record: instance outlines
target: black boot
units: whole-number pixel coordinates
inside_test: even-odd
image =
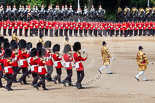
[[[38,90],[39,90],[38,85],[39,84],[35,84],[34,87],[35,88]]]
[[[63,79],[62,83],[66,88],[66,81],[64,80]]]
[[[50,90],[46,88],[45,83],[42,84],[43,90]]]

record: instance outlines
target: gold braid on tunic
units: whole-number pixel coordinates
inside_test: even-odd
[[[101,54],[103,59],[103,65],[109,65],[110,64],[110,60],[111,56],[108,50],[104,45],[101,50]]]
[[[143,71],[147,69],[147,65],[149,64],[148,59],[146,57],[145,53],[143,51],[139,51],[137,54],[137,58],[136,58],[138,66],[139,66],[138,70],[141,71]]]

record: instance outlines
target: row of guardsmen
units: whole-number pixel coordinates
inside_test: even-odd
[[[32,74],[33,80],[31,85],[37,89],[39,90],[39,87],[42,86],[43,90],[47,90],[45,83],[45,79],[49,82],[51,82],[62,84],[66,87],[68,83],[68,86],[73,86],[77,87],[79,89],[84,89],[84,88],[81,83],[84,77],[84,67],[81,62],[86,60],[88,55],[85,52],[85,55],[81,55],[84,51],[81,50],[81,43],[79,42],[75,42],[73,46],[73,50],[72,51],[72,47],[69,43],[69,38],[66,38],[66,44],[65,42],[63,53],[60,53],[60,46],[59,44],[55,44],[52,49],[52,44],[49,40],[44,43],[42,42],[38,42],[36,46],[36,47],[33,48],[31,42],[27,42],[23,39],[19,40],[18,41],[14,40],[9,41],[8,39],[1,36],[0,39],[1,48],[0,51],[1,52],[0,57],[0,64],[1,62],[0,69],[0,88],[4,87],[1,79],[2,79],[3,76],[7,81],[5,88],[9,91],[13,90],[11,87],[13,82],[14,83],[18,83],[18,82],[24,85],[28,84],[26,78]],[[75,68],[77,72],[77,81],[74,86],[72,83],[72,69]],[[65,79],[61,81],[62,69],[62,68],[66,69],[67,75]],[[52,78],[53,67],[55,67],[57,75]],[[22,75],[17,81],[17,76],[20,70],[22,70]]]
[[[13,31],[18,35],[19,33],[19,36],[23,36],[23,34],[27,37],[29,33],[30,35],[31,36],[38,36],[38,34],[41,34],[45,36],[51,36],[49,37],[58,36],[99,36],[122,36],[138,36],[136,35],[143,36],[148,35],[148,36],[152,35],[153,37],[155,34],[155,22],[63,22],[49,21],[45,21],[41,20],[39,21],[33,20],[29,22],[17,21],[19,22],[14,22],[8,21],[0,22],[0,28],[1,32],[0,33],[4,35],[5,37],[7,34],[7,29],[8,31],[8,35],[11,36]],[[3,33],[1,33],[2,31],[3,29]]]

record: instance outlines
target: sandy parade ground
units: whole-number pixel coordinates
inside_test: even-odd
[[[126,37],[128,38],[120,37],[70,37],[70,43],[72,44],[77,41],[80,41],[82,45],[82,49],[86,48],[88,55],[88,59],[83,63],[85,68],[85,77],[83,81],[83,85],[87,88],[80,90],[74,87],[65,87],[61,84],[55,84],[52,82],[46,82],[47,88],[51,90],[43,91],[41,87],[39,91],[30,85],[22,85],[19,83],[13,83],[12,87],[15,91],[8,91],[4,88],[0,88],[0,103],[155,103],[155,65],[149,65],[145,75],[149,81],[142,81],[141,77],[139,82],[133,77],[138,73],[137,69],[138,67],[136,61],[136,54],[140,45],[144,47],[144,51],[149,61],[155,63],[155,37]],[[110,65],[111,71],[115,74],[107,74],[107,70],[105,68],[102,75],[97,71],[102,65],[101,49],[103,40],[107,41],[107,46],[112,56],[116,58],[116,60],[112,61],[111,66]],[[43,37],[44,41],[51,40],[53,45],[57,43],[61,45],[61,53],[64,47],[65,37]],[[35,46],[39,40],[39,37],[19,37],[20,39],[24,38],[24,39],[33,43],[33,46]],[[74,84],[76,81],[76,71],[77,70],[73,69],[73,75],[72,79]],[[63,80],[66,75],[65,69],[63,67],[62,78]],[[32,75],[27,79],[30,84],[32,80]],[[55,67],[52,76],[53,78],[56,74]],[[2,79],[4,86],[7,82],[3,79]],[[18,78],[22,75],[19,73]],[[10,41],[10,39],[12,38],[8,37]]]

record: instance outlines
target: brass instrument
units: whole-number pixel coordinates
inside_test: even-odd
[[[122,10],[123,9],[119,7],[117,13],[121,12]]]

